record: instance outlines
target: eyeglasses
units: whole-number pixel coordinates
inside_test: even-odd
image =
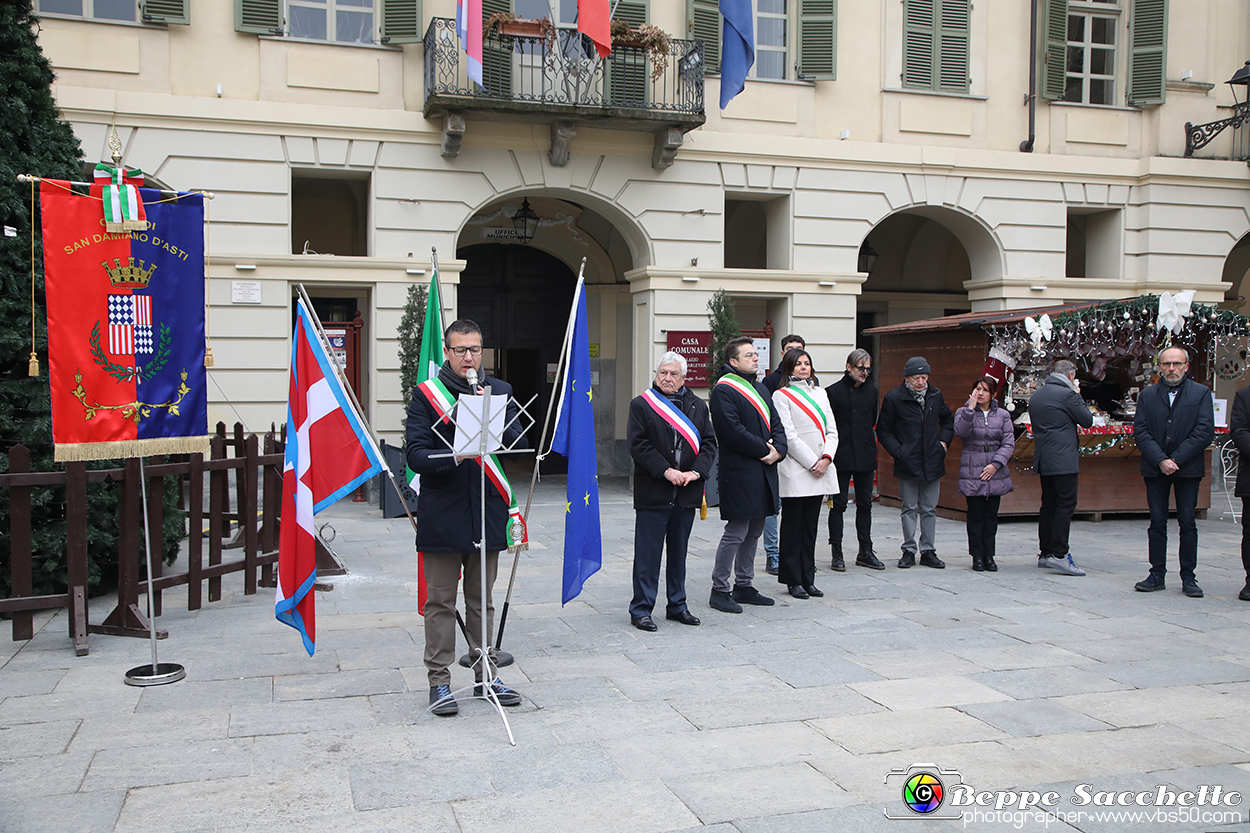
[[[467,352],[476,357],[481,355],[483,348],[479,345],[473,346],[460,346],[448,348],[456,357],[463,357]]]
[[[1170,362],[1160,362],[1160,367],[1182,367],[1189,363],[1186,361],[1174,361]]]
[[[866,373],[871,373],[871,366],[867,365],[858,365],[851,368],[859,372]]]

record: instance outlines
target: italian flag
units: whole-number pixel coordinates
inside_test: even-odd
[[[436,377],[442,364],[443,330],[442,310],[437,267],[433,267],[431,281],[427,296],[427,305],[424,320],[418,366],[417,385]],[[418,613],[423,616],[428,593],[424,575],[424,564],[423,555],[418,551]],[[419,476],[405,465],[406,481],[414,492],[420,492],[420,483]]]

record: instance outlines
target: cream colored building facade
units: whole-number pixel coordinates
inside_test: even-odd
[[[742,327],[804,334],[819,369],[832,382],[863,328],[973,309],[1004,309],[1190,288],[1206,303],[1249,295],[1250,170],[1236,156],[1232,129],[1186,159],[1184,125],[1227,118],[1235,99],[1225,82],[1250,56],[1250,0],[1066,0],[1038,0],[1038,46],[1030,51],[1030,2],[756,0],[759,62],[746,87],[722,112],[717,73],[705,78],[706,122],[687,133],[667,167],[654,161],[661,141],[649,123],[605,130],[586,118],[553,130],[558,105],[523,118],[471,111],[461,120],[424,116],[427,55],[422,42],[380,44],[388,12],[415,10],[418,38],[435,18],[455,18],[449,1],[385,5],[391,0],[274,0],[284,35],[238,32],[240,9],[268,5],[250,0],[36,0],[43,11],[39,39],[58,76],[53,92],[91,161],[107,158],[106,135],[115,125],[126,161],[170,188],[211,190],[210,337],[217,365],[210,371],[210,417],[260,430],[284,420],[293,284],[361,316],[361,399],[379,432],[392,443],[403,442],[396,331],[409,284],[429,281],[432,248],[439,253],[447,316],[481,317],[494,365],[521,390],[539,391],[563,330],[572,278],[585,257],[603,471],[625,471],[625,415],[629,399],[647,385],[670,330],[706,330],[706,302],[718,287],[733,295]],[[1157,103],[1127,103],[1148,73],[1136,64],[1138,31],[1162,8]],[[637,4],[650,22],[682,39],[707,5],[683,0]],[[531,244],[514,241],[509,220],[525,199],[541,220]],[[170,9],[186,11],[186,24],[142,19]],[[797,73],[795,66],[818,52],[825,71]],[[1043,98],[1044,83],[1057,84],[1071,102]],[[335,20],[362,41],[336,43]],[[1039,95],[1029,99],[1032,53]],[[1053,74],[1066,48],[1066,73]]]

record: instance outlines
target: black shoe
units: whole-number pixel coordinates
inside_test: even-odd
[[[779,556],[766,556],[766,574],[777,576],[779,572]]]
[[[920,556],[919,563],[923,566],[938,569],[944,569],[946,565],[938,557],[935,551],[923,551]]]
[[[737,614],[742,612],[742,607],[732,598],[731,594],[720,591],[713,590],[710,595],[709,606],[715,609],[723,612]]]
[[[985,570],[985,559],[981,556],[972,556],[972,570],[980,572]]]
[[[788,591],[793,598],[800,599],[808,599],[809,595],[802,586],[798,585],[788,585]]]
[[[1152,573],[1145,580],[1138,582],[1134,586],[1136,591],[1141,592],[1151,592],[1165,589],[1165,580]]]
[[[677,613],[672,613],[666,614],[666,619],[678,622],[685,625],[693,626],[697,626],[701,624],[701,620],[686,609]]]
[[[872,550],[860,551],[856,559],[856,565],[876,570],[884,570],[885,566],[875,555]]]
[[[638,617],[631,617],[631,624],[637,629],[648,632],[653,632],[657,631],[657,625],[649,614]]]
[[[998,568],[993,556],[984,556],[984,570],[990,572],[996,572]]]
[[[1196,598],[1200,598],[1204,597],[1204,593],[1201,588],[1193,578],[1187,581],[1183,581],[1183,592],[1187,597]]]
[[[904,551],[902,556],[897,563],[897,567],[906,569],[915,566],[916,560],[915,553],[910,551]]]
[[[740,603],[761,606],[770,606],[775,604],[775,600],[769,597],[762,595],[757,589],[750,585],[744,586],[735,586],[732,592],[732,599]]]
[[[805,585],[804,590],[812,597],[823,597],[825,594],[818,588],[813,585]]]
[[[833,555],[831,562],[831,570],[838,572],[845,572],[846,568],[843,556],[839,555]]]
[[[1238,598],[1243,601],[1250,601],[1250,579],[1248,579],[1244,587],[1239,593]]]
[[[432,707],[428,710],[433,714],[439,716],[453,716],[458,714],[458,704],[452,695],[450,685],[437,685],[429,687],[429,702]]]
[[[522,696],[517,692],[505,686],[497,677],[490,685],[500,704],[506,707],[518,706],[522,701]],[[479,684],[474,687],[474,697],[480,697],[484,696],[484,686]]]

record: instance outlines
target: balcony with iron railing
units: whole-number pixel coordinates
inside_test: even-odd
[[[530,36],[488,32],[483,42],[483,86],[470,81],[453,19],[433,18],[425,36],[425,117],[443,119],[443,156],[456,157],[465,128],[465,117],[551,124],[551,163],[558,166],[567,163],[569,143],[579,125],[652,133],[656,139],[652,162],[657,169],[670,166],[686,132],[705,123],[703,42],[670,38],[668,51],[653,52],[640,45],[615,42],[609,56],[600,59],[592,42],[574,29],[553,28]]]

